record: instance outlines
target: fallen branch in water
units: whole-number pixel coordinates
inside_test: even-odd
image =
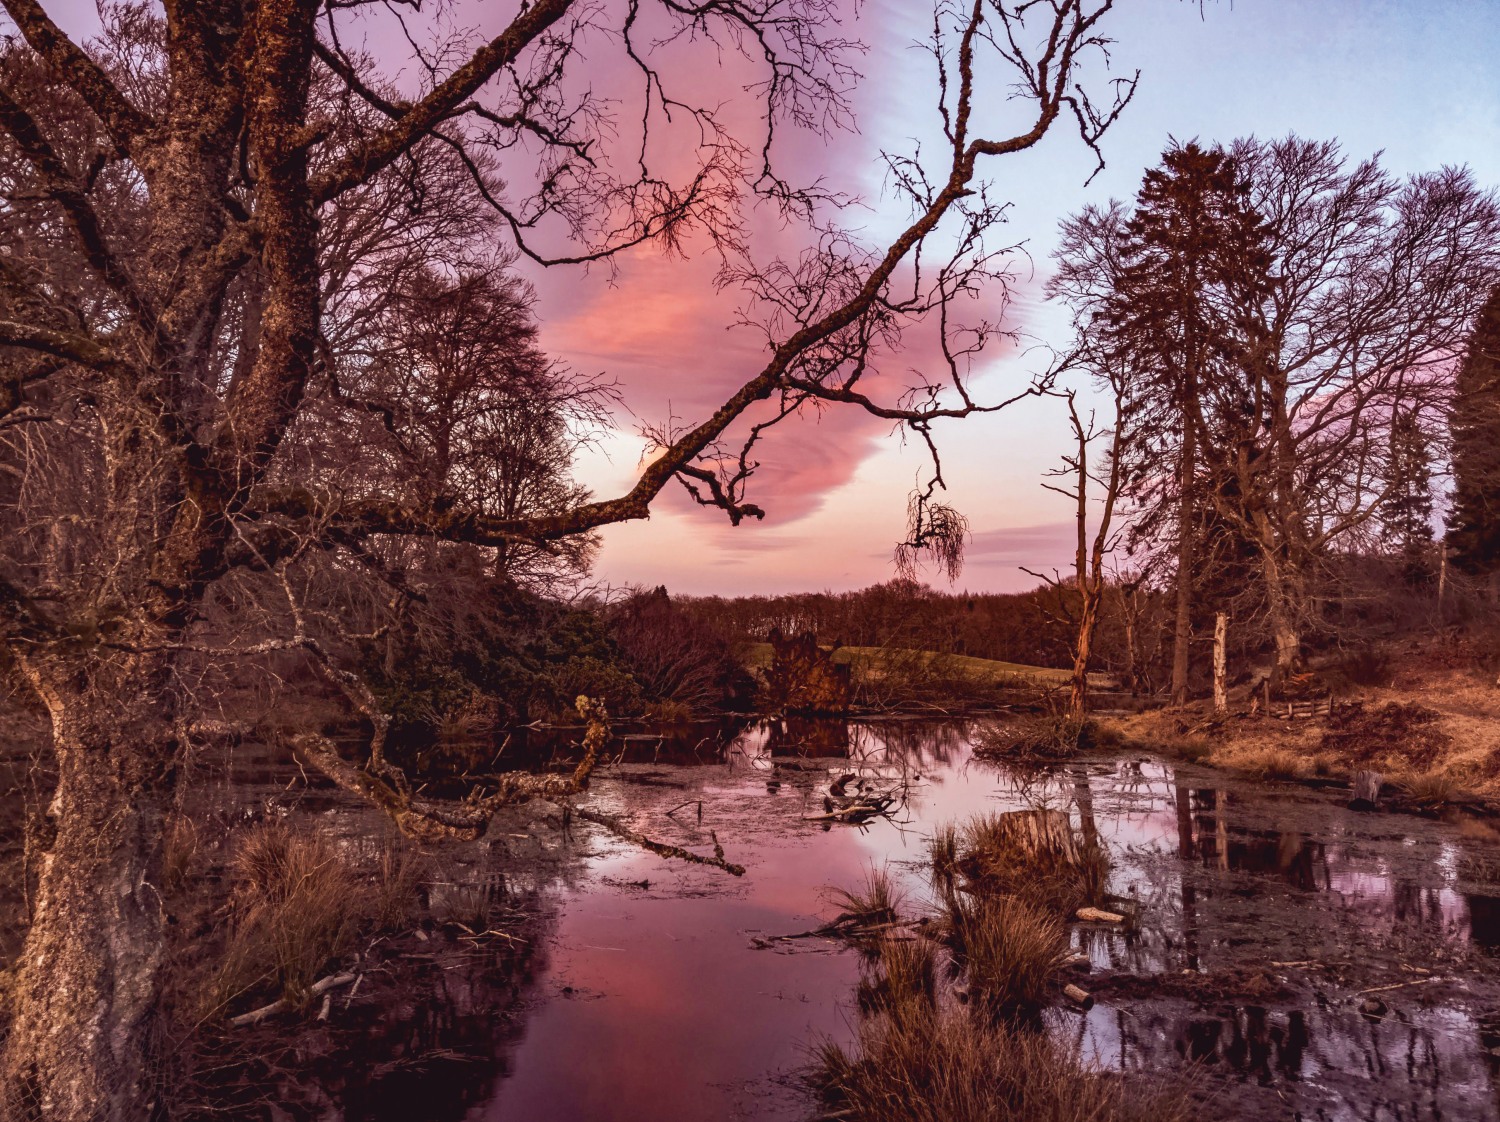
[[[723,848],[714,831],[709,831],[715,850],[713,858],[694,853],[682,847],[654,840],[636,831],[616,817],[575,805],[549,800],[569,810],[579,818],[603,827],[622,839],[665,858],[680,860],[719,868],[735,876],[742,876],[746,871],[744,866],[726,861]]]
[[[292,1004],[285,996],[267,1005],[230,1019],[230,1024],[235,1027],[242,1027],[255,1024],[269,1017],[292,1008]],[[313,996],[321,995],[334,988],[355,982],[359,976],[353,973],[342,973],[328,976],[312,984],[309,988],[309,994]]]
[[[1389,991],[1444,980],[1436,976],[1430,976],[1403,982],[1368,988],[1363,990],[1355,991],[1355,996],[1361,996],[1369,994]]]

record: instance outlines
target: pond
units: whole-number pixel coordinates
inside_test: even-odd
[[[1112,891],[1140,901],[1137,929],[1078,924],[1071,937],[1092,968],[1076,979],[1100,999],[1088,1013],[1054,1010],[1047,1023],[1099,1066],[1132,1072],[1192,1069],[1206,1117],[1334,1120],[1500,1119],[1500,831],[1486,822],[1347,811],[1337,795],[1288,784],[1260,784],[1142,753],[1088,757],[1036,774],[974,760],[963,722],[896,721],[710,726],[617,740],[587,800],[654,838],[709,854],[716,839],[746,875],[662,859],[541,805],[498,818],[484,842],[445,849],[435,895],[495,884],[533,917],[527,950],[469,973],[462,959],[405,944],[444,978],[450,1004],[439,1010],[334,1008],[387,1058],[360,1071],[331,1071],[317,1117],[380,1122],[417,1118],[477,1122],[642,1122],[734,1119],[802,1122],[818,1113],[797,1077],[818,1041],[853,1039],[861,956],[834,939],[774,940],[817,927],[838,912],[829,890],[859,885],[873,866],[887,868],[906,890],[908,912],[924,905],[926,844],[935,827],[986,812],[1042,807],[1064,810],[1109,846]],[[390,830],[381,817],[261,750],[248,747],[200,780],[199,794],[215,815],[243,816],[291,802],[339,845],[370,848]],[[815,821],[832,778],[852,774],[905,794],[890,816],[855,826]],[[542,740],[507,749],[532,760],[553,750]]]
[[[582,837],[583,878],[560,894],[549,960],[489,1101],[467,1115],[491,1120],[806,1119],[813,1112],[795,1077],[816,1040],[851,1038],[859,956],[833,940],[764,943],[768,936],[806,931],[833,915],[828,889],[858,884],[872,865],[889,866],[920,904],[926,841],[935,825],[988,811],[1050,806],[1090,820],[1113,853],[1113,890],[1141,898],[1143,922],[1133,933],[1078,927],[1073,938],[1091,960],[1101,1000],[1088,1014],[1057,1013],[1052,1030],[1072,1035],[1095,1063],[1132,1071],[1196,1065],[1201,1090],[1218,1117],[1389,1119],[1500,1117],[1496,1080],[1500,1035],[1500,842],[1486,825],[1346,811],[1334,796],[1284,784],[1260,785],[1143,755],[1080,760],[1049,775],[1019,774],[972,760],[962,725],[905,721],[747,731],[723,743],[704,743],[698,763],[639,741],[595,788],[591,799],[659,839],[709,849],[712,830],[747,876],[669,863],[602,835]],[[900,812],[862,827],[815,823],[830,777],[852,772],[906,785]]]

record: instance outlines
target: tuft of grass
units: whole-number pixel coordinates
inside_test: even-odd
[[[955,825],[949,823],[937,828],[928,843],[929,863],[935,885],[950,885],[958,872],[960,849],[959,831]]]
[[[331,961],[343,955],[361,923],[362,884],[327,841],[318,834],[277,822],[256,826],[241,841],[229,867],[233,885],[229,904],[230,931],[222,963],[210,980],[203,1001],[205,1015],[215,1013],[245,995],[263,991],[298,1002]]]
[[[827,1042],[817,1051],[808,1080],[824,1101],[827,1115],[863,1122],[1184,1122],[1190,1117],[1188,1096],[1180,1086],[1132,1079],[1128,1091],[1121,1086],[1121,1078],[1087,1067],[1075,1049],[1048,1035],[984,1017],[962,1006],[915,1016],[874,1015],[862,1022],[856,1046],[849,1051]]]
[[[369,900],[369,916],[377,928],[384,930],[395,930],[405,927],[411,920],[418,890],[425,872],[423,859],[410,845],[397,840],[381,849],[374,871],[374,884]]]
[[[196,870],[202,845],[199,829],[192,819],[181,813],[175,813],[166,822],[162,863],[162,880],[164,889],[170,893],[180,890],[188,881]]]
[[[830,894],[832,901],[843,912],[841,919],[847,919],[854,926],[866,926],[893,921],[898,918],[902,895],[895,885],[888,869],[871,867],[867,872],[864,885],[853,889],[833,889]]]
[[[878,948],[875,975],[862,981],[858,991],[858,1007],[867,1014],[880,1012],[897,1019],[906,1019],[930,1014],[937,1000],[937,946],[929,939],[884,939]]]
[[[1163,754],[1192,763],[1202,762],[1214,753],[1214,746],[1211,741],[1201,736],[1181,735],[1172,735],[1153,742],[1151,746]]]
[[[1449,773],[1427,772],[1403,777],[1396,782],[1407,798],[1419,806],[1434,809],[1452,802],[1468,793],[1463,784]]]
[[[1031,810],[978,816],[961,827],[957,866],[975,891],[1019,897],[1054,915],[1068,916],[1082,906],[1098,906],[1104,903],[1110,864],[1107,851],[1097,839],[1090,840],[1073,827],[1065,811]]]
[[[1233,763],[1236,768],[1258,779],[1265,780],[1296,780],[1302,778],[1308,770],[1308,762],[1304,757],[1286,749],[1266,748],[1244,753],[1234,758]]]
[[[946,897],[939,928],[957,966],[964,972],[972,995],[982,998],[989,1007],[1008,1016],[1033,1017],[1046,1003],[1051,984],[1067,953],[1067,932],[1061,918],[1020,897],[983,895],[954,892]]]

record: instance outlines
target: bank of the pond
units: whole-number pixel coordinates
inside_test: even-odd
[[[1347,686],[1325,700],[1287,708],[1275,702],[1269,711],[1254,694],[1232,695],[1228,713],[1218,714],[1206,700],[1178,709],[1163,708],[1098,716],[1096,720],[1110,734],[1145,749],[1259,779],[1308,783],[1313,786],[1347,785],[1358,771],[1378,772],[1383,782],[1382,799],[1387,808],[1429,812],[1458,806],[1491,816],[1500,815],[1500,689],[1491,673],[1478,668],[1417,664],[1403,669],[1384,685]]]

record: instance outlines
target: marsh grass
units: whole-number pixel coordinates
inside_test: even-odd
[[[1187,1096],[1178,1088],[1156,1088],[1136,1078],[1126,1092],[1119,1078],[1087,1068],[1076,1051],[1045,1034],[977,1015],[971,1007],[927,1008],[913,1002],[896,1015],[883,1013],[864,1019],[853,1050],[825,1042],[815,1055],[810,1081],[822,1098],[829,1115],[864,1122],[1184,1122],[1189,1117]]]
[[[1018,897],[1053,915],[1068,916],[1082,906],[1101,906],[1105,901],[1110,862],[1105,846],[1073,827],[1064,811],[1034,810],[977,816],[960,828],[958,842],[960,855],[955,865],[977,892]]]
[[[897,887],[888,869],[873,867],[867,871],[864,885],[851,889],[838,888],[830,891],[830,899],[841,911],[840,919],[859,927],[895,921],[898,917],[903,895]]]
[[[1017,896],[992,896],[953,892],[946,897],[939,921],[941,934],[952,953],[954,965],[966,976],[970,994],[1004,1016],[1024,1019],[1034,1017],[1047,1003],[1053,981],[1068,951],[1067,933],[1063,921],[1034,904]]]
[[[222,959],[207,981],[200,1003],[200,1015],[213,1015],[248,994],[262,992],[284,996],[296,1004],[332,961],[344,954],[361,925],[367,920],[371,894],[323,836],[277,822],[256,826],[241,839],[228,868],[233,885],[228,903],[229,931]]]
[[[1412,803],[1424,808],[1435,809],[1450,803],[1469,793],[1461,781],[1449,773],[1431,771],[1401,777],[1395,782],[1399,789]]]
[[[1230,761],[1235,768],[1255,778],[1263,780],[1295,780],[1303,778],[1309,772],[1309,764],[1306,758],[1290,750],[1277,748],[1264,748],[1245,752],[1233,757]]]
[[[1067,760],[1082,752],[1114,749],[1122,746],[1125,740],[1115,728],[1093,719],[1060,712],[1055,712],[1016,719],[980,722],[969,733],[975,757],[983,760],[1012,763],[1045,763]]]

